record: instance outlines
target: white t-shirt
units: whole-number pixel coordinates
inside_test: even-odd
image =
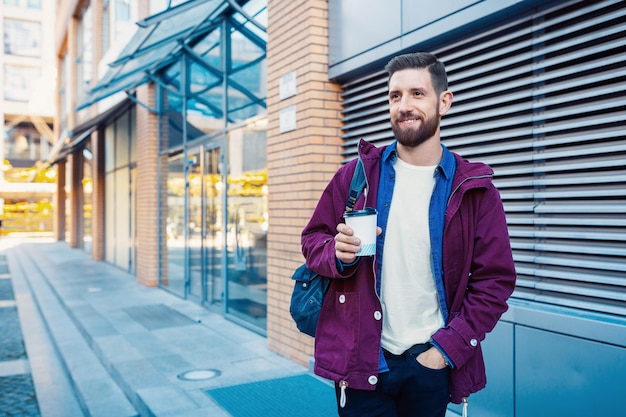
[[[431,264],[431,250],[429,226],[429,204],[435,184],[434,171],[437,166],[413,166],[397,158],[395,163],[396,179],[385,235],[382,269],[381,288],[381,298],[383,314],[382,347],[394,354],[401,354],[413,345],[429,341],[432,334],[443,325],[443,319],[438,300]]]

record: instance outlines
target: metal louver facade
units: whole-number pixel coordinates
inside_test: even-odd
[[[442,120],[442,137],[445,144],[468,159],[484,161],[495,170],[495,181],[504,201],[518,275],[514,299],[626,318],[626,1],[571,1],[541,8],[491,27],[478,29],[470,36],[432,51],[445,63],[455,100],[451,112]],[[353,159],[360,137],[381,146],[393,140],[388,119],[386,73],[380,71],[344,83],[345,160]]]

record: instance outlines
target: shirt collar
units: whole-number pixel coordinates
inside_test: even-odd
[[[445,145],[441,144],[443,152],[442,153],[442,157],[440,162],[438,166],[438,170],[446,177],[446,179],[450,180],[454,177],[456,169],[456,160],[453,154],[449,151]]]
[[[441,144],[443,152],[442,153],[442,157],[437,167],[437,171],[438,170],[449,180],[453,178],[456,168],[456,161],[453,154],[449,151],[445,145]],[[393,143],[386,147],[382,155],[383,161],[387,163],[390,162],[394,162],[397,157],[397,141],[394,141]]]

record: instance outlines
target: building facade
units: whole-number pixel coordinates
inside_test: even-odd
[[[397,53],[420,50],[434,51],[446,64],[455,102],[442,127],[443,143],[466,158],[490,163],[504,202],[519,279],[508,311],[483,344],[488,368],[488,388],[470,398],[474,414],[498,416],[536,416],[610,414],[619,410],[620,377],[626,370],[626,206],[625,75],[626,3],[619,1],[457,1],[424,8],[423,2],[332,0],[187,1],[168,5],[161,1],[61,1],[55,40],[59,64],[56,131],[61,132],[45,163],[57,167],[56,236],[91,252],[93,257],[134,273],[141,284],[165,288],[267,336],[269,348],[306,366],[313,354],[313,340],[297,331],[288,314],[292,270],[301,263],[300,234],[328,180],[340,165],[355,157],[359,138],[384,146],[393,140],[388,121],[384,64]],[[451,416],[461,412],[457,406],[450,406]]]
[[[2,130],[2,140],[0,144],[0,159],[3,163],[0,172],[0,234],[44,232],[52,233],[53,208],[52,201],[55,190],[54,170],[45,169],[36,164],[47,157],[54,141],[53,120],[55,73],[55,56],[51,38],[44,35],[54,32],[55,2],[36,0],[4,0],[0,5],[0,31],[3,35],[3,47],[0,51],[0,83],[2,90],[0,97],[0,126]]]

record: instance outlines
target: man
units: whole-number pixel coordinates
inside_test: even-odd
[[[448,89],[444,65],[428,52],[396,56],[387,64],[390,120],[396,141],[389,146],[378,148],[362,140],[358,147],[369,185],[354,208],[372,206],[378,209],[377,254],[370,257],[355,257],[361,241],[342,220],[356,160],[340,168],[328,185],[302,235],[303,252],[309,268],[332,279],[322,307],[315,338],[315,373],[335,382],[339,416],[371,416],[444,417],[448,402],[461,403],[470,394],[483,388],[487,382],[480,343],[507,308],[506,301],[514,289],[516,276],[501,197],[492,182],[493,171],[486,164],[469,162],[448,150],[440,141],[440,120],[450,109],[454,97]]]

